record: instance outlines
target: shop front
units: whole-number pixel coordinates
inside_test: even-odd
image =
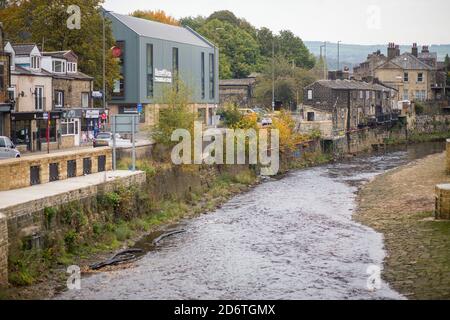
[[[82,109],[81,128],[81,143],[88,143],[92,142],[99,132],[104,131],[107,126],[107,120],[108,116],[107,112],[103,109]]]
[[[58,123],[61,117],[61,112],[39,112],[31,113],[25,112],[21,113],[11,113],[11,138],[15,145],[22,151],[43,151],[49,142],[51,146],[51,149],[55,149],[59,148],[59,144]]]

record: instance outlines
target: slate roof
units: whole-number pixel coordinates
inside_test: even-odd
[[[41,69],[41,71],[32,71],[28,69],[22,67],[18,65],[15,65],[15,69],[11,71],[11,74],[18,75],[22,75],[41,76],[46,76],[51,77],[52,75],[53,74],[49,72],[44,69]]]
[[[219,85],[222,86],[246,86],[254,84],[256,81],[256,79],[254,78],[245,78],[241,79],[224,79],[219,81]]]
[[[319,80],[315,83],[318,83],[323,86],[336,90],[363,90],[386,91],[390,91],[391,89],[382,85],[378,84],[374,84],[361,81],[351,80]],[[311,84],[308,88],[312,86]]]
[[[385,68],[400,68],[404,70],[432,70],[432,67],[421,61],[413,55],[410,53],[403,53],[403,54],[399,56],[392,59],[378,67],[376,67],[380,69]]]
[[[197,46],[210,48],[213,46],[205,39],[203,39],[192,31],[186,28],[157,22],[125,15],[119,14],[112,12],[108,12],[107,14],[112,16],[139,35],[146,37],[165,40]]]
[[[16,55],[29,55],[32,51],[36,45],[34,44],[16,44],[12,46]]]
[[[48,56],[56,58],[65,59],[66,59],[65,55],[69,53],[71,53],[75,56],[77,55],[70,50],[66,50],[64,51],[59,51],[43,52],[42,55],[44,56]]]

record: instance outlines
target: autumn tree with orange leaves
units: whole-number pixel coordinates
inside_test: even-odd
[[[173,17],[170,16],[165,13],[165,11],[161,10],[135,10],[131,15],[135,17],[163,23],[178,26],[180,25],[179,21]]]

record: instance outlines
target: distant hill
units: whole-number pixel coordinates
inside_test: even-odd
[[[387,45],[364,45],[340,44],[340,59],[341,67],[344,65],[352,67],[366,60],[367,56],[375,51],[380,50],[383,54],[387,55]],[[327,43],[327,58],[329,69],[336,69],[337,65],[337,43]],[[438,56],[438,60],[443,61],[447,53],[450,55],[450,44],[445,45],[430,45],[430,52],[437,52]],[[317,41],[305,41],[304,43],[310,51],[316,56],[320,56],[320,47],[324,43]],[[412,43],[411,45],[400,45],[401,52],[411,52]],[[419,45],[419,50],[421,49],[421,45]]]

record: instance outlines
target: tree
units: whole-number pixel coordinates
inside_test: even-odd
[[[220,75],[222,79],[231,77],[238,78],[242,78],[247,76],[252,72],[258,70],[258,65],[261,61],[258,43],[247,32],[228,22],[221,21],[217,19],[209,20],[209,21],[198,30],[198,32],[217,45],[223,58],[220,59]]]
[[[135,10],[131,15],[135,17],[163,23],[178,26],[180,25],[180,22],[173,17],[166,14],[165,11],[161,10]]]
[[[191,16],[189,17],[181,18],[179,21],[182,26],[186,26],[192,28],[192,29],[197,31],[198,30],[206,23],[206,18],[202,16],[193,17]]]
[[[303,88],[314,82],[318,78],[313,71],[293,66],[288,60],[281,56],[277,56],[274,63],[275,87],[275,99],[282,102],[285,107],[295,106],[302,102],[303,98]],[[255,91],[255,96],[258,103],[263,106],[271,106],[272,100],[272,87],[273,83],[272,76],[272,62],[270,61],[265,67],[264,71],[258,79]]]
[[[153,129],[151,135],[155,142],[164,146],[173,146],[178,143],[171,141],[172,133],[177,129],[187,129],[193,138],[194,121],[197,120],[197,114],[193,112],[193,110],[189,103],[191,95],[190,91],[184,83],[180,79],[176,84],[169,86],[165,89],[161,98],[161,102],[165,107],[159,111],[159,120]]]
[[[78,55],[79,70],[94,77],[94,87],[98,89],[102,88],[102,65],[103,57],[102,52],[103,44],[102,35],[103,21],[100,9],[101,0],[36,0],[30,1],[19,0],[15,1],[9,1],[5,8],[0,10],[0,19],[3,23],[7,39],[14,43],[33,42],[41,46],[44,51],[72,50]],[[107,78],[106,76],[107,90],[111,91],[114,82],[119,76],[118,62],[108,50],[106,62]],[[67,28],[67,21],[70,16],[66,9],[71,5],[78,5],[81,10],[81,30]],[[115,43],[112,33],[110,23],[106,20],[106,48],[111,48]]]
[[[314,67],[315,62],[315,58],[309,51],[306,47],[303,42],[300,38],[296,36],[290,31],[282,30],[284,31],[280,31],[280,34],[277,40],[277,53],[282,56],[286,59],[295,63],[295,66],[303,68],[310,69]]]

